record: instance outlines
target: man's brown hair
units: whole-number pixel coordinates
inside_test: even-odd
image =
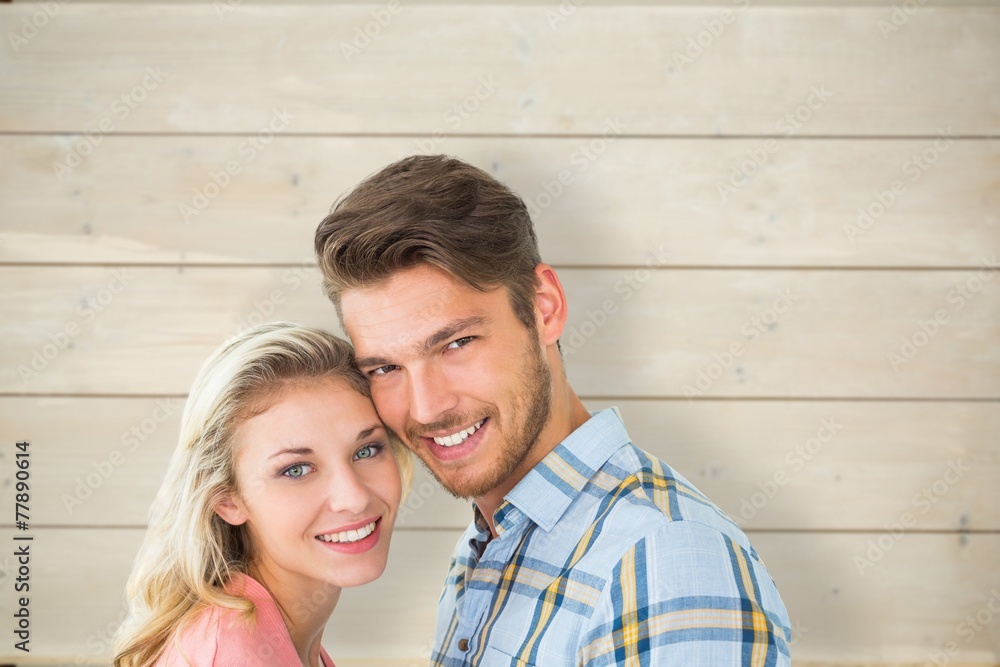
[[[414,155],[393,163],[365,180],[334,204],[332,211],[317,227],[315,247],[326,293],[333,302],[342,321],[341,296],[344,289],[375,286],[397,272],[425,263],[437,267],[482,292],[505,286],[515,315],[531,330],[535,326],[534,301],[537,280],[534,270],[541,261],[530,216],[521,197],[484,171],[455,158],[442,155]]]

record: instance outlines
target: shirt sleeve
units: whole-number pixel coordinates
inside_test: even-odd
[[[582,637],[577,656],[578,667],[684,665],[790,667],[789,639],[791,630],[788,616],[772,579],[752,548],[710,526],[692,521],[677,521],[663,525],[631,546],[615,565]]]

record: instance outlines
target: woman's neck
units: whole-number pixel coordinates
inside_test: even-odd
[[[252,567],[249,574],[267,588],[275,600],[300,660],[305,667],[323,667],[320,657],[322,633],[339,599],[341,588],[317,581],[305,581],[295,577],[284,576],[262,567]]]

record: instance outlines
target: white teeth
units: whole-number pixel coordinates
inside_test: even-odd
[[[446,447],[451,447],[460,444],[464,441],[481,427],[485,420],[482,420],[471,426],[456,433],[446,436],[433,438],[436,444]]]
[[[317,536],[317,539],[328,542],[334,543],[355,542],[365,538],[373,532],[377,522],[373,522],[363,527],[355,530],[345,531],[333,534],[326,534]]]

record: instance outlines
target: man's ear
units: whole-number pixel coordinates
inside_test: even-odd
[[[249,517],[241,502],[230,493],[226,493],[222,500],[217,503],[215,507],[216,514],[226,522],[234,526],[241,525],[247,521]]]
[[[568,316],[566,298],[563,288],[555,271],[549,264],[538,264],[535,269],[538,285],[536,291],[536,305],[539,315],[537,324],[541,344],[546,347],[555,344],[562,334]]]

